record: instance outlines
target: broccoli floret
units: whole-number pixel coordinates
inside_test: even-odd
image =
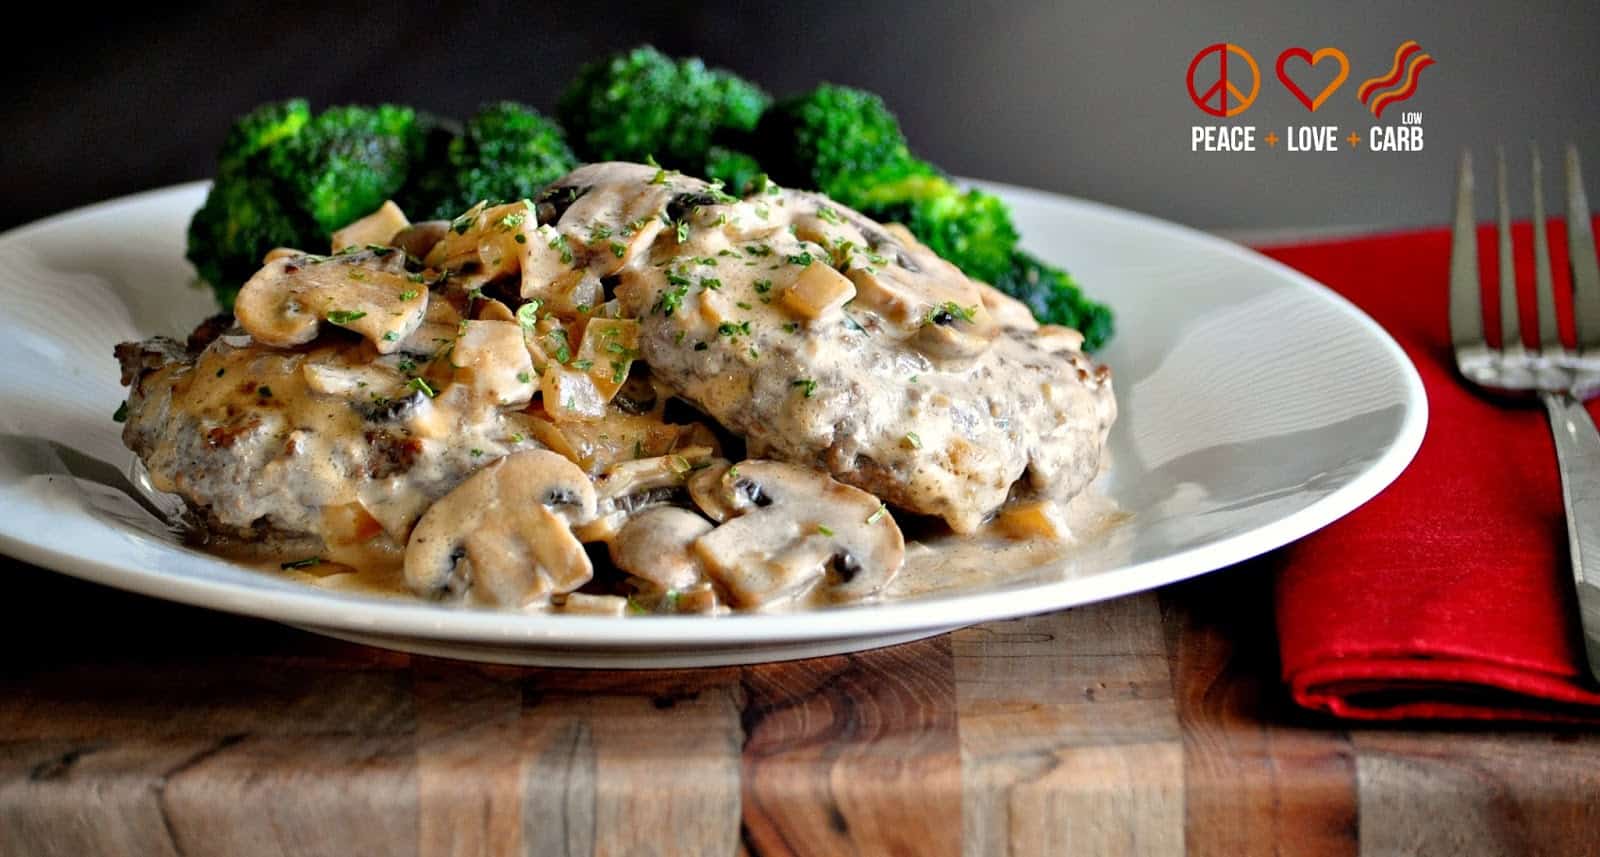
[[[987,282],[993,282],[1011,269],[1012,257],[1018,237],[1005,204],[998,197],[976,190],[962,190],[940,175],[909,175],[898,180],[876,184],[862,182],[846,197],[847,203],[880,222],[900,222],[939,255],[953,263],[969,276]]]
[[[297,98],[264,104],[237,119],[227,135],[219,154],[219,170],[226,171],[240,168],[255,155],[281,141],[295,136],[312,119],[307,100]]]
[[[709,180],[722,182],[727,192],[741,196],[750,192],[763,172],[762,168],[755,158],[743,152],[720,146],[713,146],[708,150],[704,167],[698,172],[701,176]]]
[[[815,189],[845,204],[852,204],[853,193],[869,175],[882,180],[935,171],[912,156],[897,120],[878,95],[858,89],[824,83],[806,93],[780,101],[763,114],[755,133],[755,152],[774,179],[785,185]]]
[[[266,151],[270,173],[289,192],[294,204],[306,212],[323,236],[373,211],[400,190],[408,174],[411,153],[416,147],[416,114],[411,108],[391,105],[373,107],[351,106],[330,108],[317,115],[296,134],[281,140]]]
[[[700,170],[706,162],[707,151],[718,137],[751,131],[771,100],[758,86],[728,71],[707,68],[699,58],[675,60],[646,45],[585,66],[560,96],[556,113],[579,156],[588,161],[621,160],[642,161],[652,156],[667,167],[689,171]]]
[[[219,175],[204,204],[191,221],[188,235],[187,256],[196,267],[201,278],[211,285],[219,303],[225,310],[230,309],[240,286],[261,267],[263,255],[272,248],[280,246],[307,246],[306,237],[316,234],[315,227],[303,214],[284,205],[280,191],[268,179],[229,169]]]
[[[455,216],[480,200],[502,201],[533,197],[539,190],[575,167],[577,162],[558,125],[532,109],[512,102],[502,102],[484,107],[467,123],[464,135],[450,145],[450,161],[456,173],[456,195],[445,211],[436,211],[437,216]]]
[[[1104,344],[1114,333],[1113,315],[1108,307],[1087,298],[1069,274],[1023,251],[1018,251],[1014,256],[1011,268],[993,283],[996,287],[1027,305],[1041,322],[1075,328],[1084,334],[1086,349],[1092,351]]]

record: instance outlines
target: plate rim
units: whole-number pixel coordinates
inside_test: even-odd
[[[672,650],[744,642],[756,645],[894,635],[928,629],[956,627],[1058,610],[1147,591],[1225,568],[1285,546],[1351,513],[1390,485],[1412,462],[1425,436],[1430,406],[1417,368],[1393,337],[1354,303],[1306,275],[1252,249],[1198,229],[1096,201],[1002,182],[963,180],[990,190],[1051,205],[1065,205],[1101,218],[1203,244],[1233,261],[1266,268],[1281,278],[1326,300],[1366,331],[1398,367],[1405,396],[1402,421],[1385,451],[1348,483],[1279,520],[1188,549],[1080,578],[992,591],[782,613],[738,614],[714,617],[640,616],[625,619],[441,607],[425,603],[333,592],[314,588],[254,589],[229,581],[164,573],[60,551],[0,533],[0,552],[58,573],[142,595],[298,626],[318,626],[371,636],[502,644],[594,646]],[[116,208],[205,189],[210,180],[197,180],[136,192],[50,215],[0,233],[0,246],[27,239],[31,234]],[[197,555],[231,568],[236,564],[195,551]]]

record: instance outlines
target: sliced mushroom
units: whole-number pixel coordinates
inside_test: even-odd
[[[393,398],[402,394],[406,379],[388,367],[378,363],[352,365],[339,362],[325,362],[308,359],[302,366],[302,373],[310,389],[319,394],[370,401],[376,398]]]
[[[463,322],[450,357],[458,383],[466,383],[477,397],[500,406],[520,406],[528,403],[537,389],[534,382],[532,361],[524,343],[520,326],[514,321],[475,320]]]
[[[610,466],[595,479],[597,498],[597,513],[579,534],[584,541],[610,541],[622,528],[629,517],[648,507],[677,500],[683,496],[685,484],[692,473],[711,462],[712,451],[709,447],[685,448],[674,454],[618,462]]]
[[[652,507],[631,516],[608,545],[611,558],[617,567],[664,590],[674,590],[689,587],[703,578],[703,570],[699,559],[692,549],[692,543],[711,530],[713,525],[700,515],[679,507],[662,505]]]
[[[530,450],[511,454],[478,471],[430,507],[413,530],[406,549],[404,569],[407,585],[416,593],[436,598],[461,598],[469,593],[488,603],[521,607],[531,605],[553,594],[572,592],[592,577],[592,564],[571,528],[594,517],[596,496],[587,476],[567,459],[546,450]]]
[[[391,237],[387,243],[398,248],[412,257],[420,260],[426,258],[432,250],[449,232],[450,222],[446,220],[432,220],[409,225]]]
[[[628,599],[615,595],[602,595],[574,592],[565,596],[557,607],[559,612],[567,614],[608,616],[620,617],[626,614],[628,607]]]
[[[398,233],[410,226],[409,220],[397,204],[386,200],[378,209],[332,233],[332,252],[338,253],[348,248],[369,245],[388,246]]]
[[[352,330],[370,341],[382,355],[394,352],[421,323],[428,305],[428,289],[409,280],[395,260],[400,253],[353,252],[330,257],[299,256],[278,258],[264,266],[241,289],[234,308],[239,324],[258,342],[279,348],[304,344],[315,339],[323,322]]]
[[[693,473],[687,483],[688,492],[697,507],[712,520],[721,523],[734,516],[741,506],[735,494],[736,489],[732,483],[725,483],[723,478],[732,463],[722,460],[715,460],[710,465]]]
[[[813,261],[781,295],[781,304],[793,314],[808,321],[823,318],[841,309],[845,304],[856,296],[856,286],[847,278],[822,261]]]
[[[541,377],[541,390],[543,406],[552,419],[557,422],[576,420],[597,419],[605,415],[606,402],[589,374],[552,362],[546,366]]]
[[[904,537],[884,505],[873,495],[798,466],[772,461],[745,461],[724,472],[722,497],[731,498],[735,516],[697,540],[693,548],[705,566],[738,606],[758,607],[793,598],[821,583],[840,598],[858,598],[878,591],[893,578],[904,562]]]

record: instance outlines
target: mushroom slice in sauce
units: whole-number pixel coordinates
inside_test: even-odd
[[[348,253],[329,257],[301,256],[281,257],[265,265],[241,289],[234,308],[239,323],[257,342],[276,347],[291,347],[313,341],[324,323],[346,328],[369,340],[381,355],[391,353],[421,324],[428,305],[428,288],[410,280],[404,272],[402,253],[391,250]]]
[[[811,470],[774,461],[746,461],[728,469],[722,477],[726,495],[736,498],[735,516],[694,542],[694,549],[712,577],[724,587],[738,606],[759,607],[797,597],[820,583],[836,598],[858,598],[878,592],[901,569],[905,554],[904,539],[895,521],[876,497]]]
[[[617,567],[664,590],[671,591],[687,588],[703,579],[703,566],[692,548],[693,543],[712,529],[713,525],[699,514],[680,507],[662,505],[648,508],[631,516],[608,544],[610,556]]]
[[[544,450],[530,450],[511,454],[478,471],[430,507],[413,530],[405,554],[405,582],[416,593],[436,598],[472,596],[487,603],[518,607],[534,604],[553,594],[572,592],[592,577],[592,564],[571,528],[594,517],[596,497],[589,479],[578,467],[557,454]]]
[[[392,236],[387,243],[420,260],[426,258],[432,249],[448,234],[450,222],[446,220],[432,220],[409,225]]]
[[[610,466],[594,480],[597,496],[597,511],[595,516],[579,530],[584,541],[609,541],[616,536],[630,516],[646,508],[680,499],[683,495],[686,482],[695,471],[715,462],[710,447],[685,448],[673,454],[620,462]]]
[[[388,246],[398,233],[410,226],[409,221],[399,206],[392,201],[385,201],[378,209],[332,233],[332,252],[338,253],[349,248],[367,245]]]

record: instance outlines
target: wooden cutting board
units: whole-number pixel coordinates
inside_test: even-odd
[[[411,656],[336,642],[274,625],[122,594],[2,560],[6,591],[0,617],[0,855],[545,855],[1443,854],[1582,854],[1600,850],[1600,735],[1573,729],[1350,728],[1291,708],[1276,681],[1268,559],[1163,591],[1049,615],[983,625],[930,640],[861,654],[754,667],[645,672],[577,671],[484,666]]]

